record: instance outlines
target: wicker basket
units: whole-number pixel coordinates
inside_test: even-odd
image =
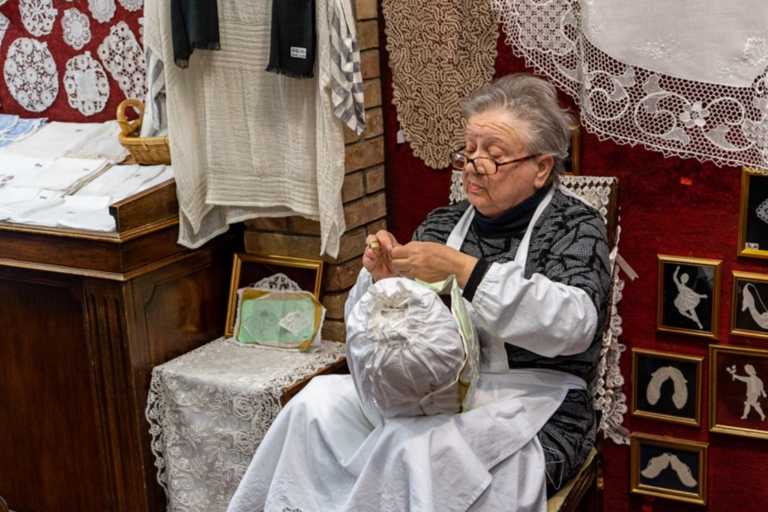
[[[170,164],[171,162],[168,136],[150,137],[139,137],[144,113],[144,103],[134,99],[126,99],[118,105],[116,116],[121,132],[118,136],[119,141],[131,154],[138,164]],[[130,122],[125,115],[127,107],[132,107],[140,113],[139,118]]]

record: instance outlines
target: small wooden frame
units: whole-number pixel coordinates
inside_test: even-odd
[[[765,420],[768,409],[768,393],[765,388],[765,381],[768,377],[768,350],[724,345],[710,345],[710,384],[709,431],[714,432],[763,439],[768,439],[768,421]]]
[[[733,271],[733,281],[731,309],[730,333],[748,337],[768,339],[768,310],[764,301],[768,301],[768,275],[762,274]]]
[[[737,255],[742,256],[761,258],[768,258],[768,171],[755,168],[743,167],[742,172],[740,200],[738,242]]]
[[[634,348],[632,352],[632,368],[631,385],[632,389],[631,412],[633,416],[645,417],[663,421],[697,426],[701,426],[702,373],[703,357],[677,354]]]
[[[564,159],[565,173],[571,175],[581,175],[581,128],[580,124],[570,125],[571,139],[568,149],[567,157]]]
[[[241,253],[235,253],[231,278],[226,322],[224,336],[233,337],[236,317],[238,289],[248,286],[276,274],[281,273],[298,284],[302,290],[311,292],[320,301],[322,276],[323,272],[323,261],[280,256],[266,256]]]
[[[716,339],[719,337],[719,312],[722,260],[717,260],[671,256],[658,254],[657,331],[673,332]]]
[[[630,443],[630,476],[632,493],[642,494],[706,506],[707,468],[707,443],[691,441],[640,433],[632,433]]]

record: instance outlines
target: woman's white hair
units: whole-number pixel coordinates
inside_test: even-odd
[[[465,121],[475,114],[497,109],[507,110],[520,125],[516,127],[521,141],[531,154],[551,154],[554,158],[554,165],[549,181],[552,182],[565,172],[564,162],[571,139],[570,127],[573,123],[573,117],[559,105],[555,87],[549,82],[530,74],[519,73],[500,78],[473,93],[461,102],[461,106]]]

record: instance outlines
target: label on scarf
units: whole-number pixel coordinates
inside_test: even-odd
[[[291,47],[290,50],[290,54],[292,58],[297,58],[306,59],[307,57],[307,49],[302,47]]]

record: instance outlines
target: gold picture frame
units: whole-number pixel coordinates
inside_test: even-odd
[[[768,170],[762,170],[751,167],[742,167],[741,183],[737,256],[761,258],[768,258]]]
[[[768,275],[762,274],[738,271],[733,271],[733,279],[730,324],[730,334],[756,338],[768,339],[768,310],[763,299],[768,300]]]
[[[765,380],[768,380],[768,350],[726,345],[712,344],[709,348],[710,357],[709,370],[710,376],[709,431],[719,433],[762,439],[768,439],[768,421],[762,420],[766,415],[761,404],[765,405],[768,412],[768,398],[766,398]]]
[[[707,453],[708,443],[699,442],[634,432],[630,438],[630,471],[631,493],[641,494],[706,506],[707,472]]]
[[[581,174],[581,126],[578,124],[569,126],[571,138],[566,158],[564,159],[565,173],[569,175],[575,175],[577,176]]]
[[[715,339],[719,339],[719,314],[722,260],[673,256],[658,254],[657,306],[657,331],[672,332]]]
[[[236,322],[238,289],[254,284],[275,274],[281,273],[296,283],[302,290],[312,292],[315,297],[320,300],[323,269],[323,261],[292,257],[269,255],[257,255],[237,252],[234,256],[228,301],[227,315],[224,335],[231,338],[234,333],[234,327]]]
[[[703,357],[632,348],[631,401],[631,415],[693,426],[701,426],[702,377]]]

